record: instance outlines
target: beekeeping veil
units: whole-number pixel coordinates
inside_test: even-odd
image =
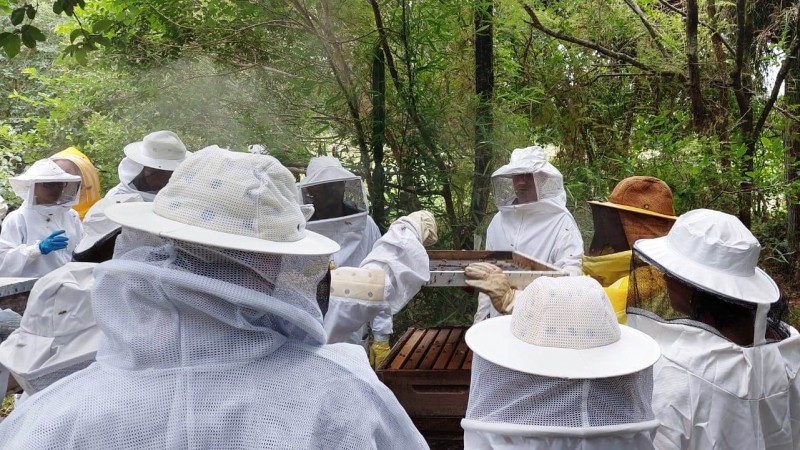
[[[652,366],[660,355],[655,342],[645,334],[617,323],[615,314],[600,284],[588,277],[539,277],[519,295],[512,315],[485,320],[467,330],[466,341],[474,353],[468,410],[462,426],[465,430],[465,448],[520,448],[643,449],[652,448],[652,435],[656,425],[650,403],[652,388]]]
[[[380,233],[368,215],[366,193],[360,177],[345,169],[337,158],[326,156],[311,158],[308,165],[305,178],[298,183],[301,203],[315,205],[315,212],[309,219],[306,228],[336,241],[342,249],[334,255],[335,267],[357,267],[370,251],[376,240],[380,237]],[[326,212],[334,210],[338,211],[341,206],[341,214],[330,218]]]
[[[547,158],[542,148],[538,146],[526,147],[513,150],[509,163],[496,170],[492,175],[492,182],[496,205],[500,207],[521,204],[515,191],[513,179],[515,175],[532,174],[536,193],[536,202],[546,201],[564,207],[566,203],[566,195],[563,185],[563,178],[560,172],[551,164],[547,162]]]
[[[81,177],[68,174],[50,159],[38,160],[27,170],[23,174],[10,178],[9,182],[15,194],[24,200],[22,208],[33,208],[44,214],[51,214],[68,209],[77,203],[81,182]],[[45,190],[46,196],[36,194],[37,188]]]

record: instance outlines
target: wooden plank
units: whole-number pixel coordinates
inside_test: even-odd
[[[419,364],[424,358],[430,346],[438,332],[438,328],[424,329],[425,333],[414,351],[402,366],[402,370],[412,370],[417,369]]]
[[[377,373],[384,370],[388,370],[390,363],[395,360],[402,349],[404,343],[408,341],[415,329],[414,327],[409,327],[403,334],[392,348],[387,356],[381,364],[376,370]]]
[[[390,370],[397,370],[401,368],[408,358],[415,350],[418,343],[422,337],[425,331],[424,329],[415,329],[403,345],[397,356],[391,363],[389,367]]]
[[[511,259],[514,264],[520,267],[537,271],[560,272],[560,269],[547,263],[518,252],[513,252]]]
[[[471,368],[473,357],[473,352],[469,349],[464,362],[462,366],[463,369],[467,370],[471,370]]]
[[[447,365],[454,354],[456,347],[461,339],[464,332],[464,328],[453,328],[451,331],[442,349],[442,350],[433,366],[433,370],[439,370],[446,369]]]
[[[465,341],[460,339],[453,356],[447,366],[447,370],[452,370],[461,369],[464,361],[469,350]]]
[[[446,342],[451,331],[451,328],[443,328],[439,329],[430,347],[421,363],[419,364],[418,369],[422,369],[427,370],[432,368]]]

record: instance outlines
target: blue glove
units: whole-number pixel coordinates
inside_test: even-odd
[[[65,236],[61,236],[65,233],[65,230],[57,230],[52,233],[46,238],[39,243],[39,249],[42,255],[46,255],[52,252],[52,251],[64,249],[67,247],[69,238]]]

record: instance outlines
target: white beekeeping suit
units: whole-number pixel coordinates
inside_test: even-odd
[[[492,174],[492,181],[495,201],[498,209],[487,230],[486,249],[498,251],[516,251],[553,265],[572,274],[581,274],[581,262],[583,255],[583,241],[576,222],[566,207],[566,196],[561,173],[548,162],[541,147],[534,146],[513,150],[509,164],[503,166]],[[479,305],[475,317],[475,322],[499,315],[486,295],[479,295]]]
[[[106,197],[122,194],[140,194],[146,202],[152,202],[159,190],[166,182],[170,175],[187,156],[191,154],[177,135],[170,131],[156,131],[145,136],[142,141],[132,143],[125,146],[124,150],[125,156],[119,165],[118,172],[120,183],[108,191]]]
[[[720,212],[700,209],[680,216],[666,237],[638,240],[634,245],[635,270],[631,273],[632,290],[636,296],[628,310],[628,324],[652,336],[661,347],[662,357],[654,367],[653,409],[660,424],[654,442],[658,450],[787,450],[800,448],[800,337],[798,331],[780,320],[785,310],[778,287],[768,275],[756,266],[761,248],[757,240],[737,218]]]
[[[305,218],[299,206],[293,175],[273,157],[230,152],[213,146],[190,155],[153,202],[110,206],[105,213],[123,226],[113,259],[97,266],[92,294],[96,320],[103,333],[95,364],[62,380],[24,402],[0,426],[0,447],[18,449],[78,448],[85,449],[181,449],[198,448],[231,449],[296,448],[354,449],[370,448],[403,449],[427,448],[422,438],[391,392],[379,382],[362,350],[347,344],[328,345],[316,297],[317,285],[327,271],[329,257],[339,249],[337,243],[305,229]]]
[[[44,389],[56,381],[86,367],[93,362],[99,345],[101,333],[95,322],[90,293],[94,280],[92,272],[96,264],[71,262],[39,278],[31,291],[20,325],[0,346],[0,364],[11,373],[28,396]]]
[[[0,195],[0,220],[1,220],[6,216],[8,209],[8,207],[6,203],[4,198]]]
[[[24,200],[20,208],[10,213],[5,217],[0,234],[0,276],[9,277],[39,277],[69,262],[72,258],[72,251],[82,238],[83,232],[78,214],[71,208],[77,201],[81,178],[65,172],[51,160],[41,160],[34,163],[24,174],[9,179],[12,188],[16,194]]]
[[[360,177],[345,169],[337,158],[327,156],[311,158],[307,168],[306,177],[298,184],[303,204],[315,204],[315,212],[306,225],[307,229],[323,235],[337,242],[342,248],[333,255],[334,267],[358,267],[371,250],[375,242],[381,237],[379,229],[367,211],[367,197]],[[390,310],[383,310],[370,322],[375,341],[385,343],[388,348],[388,339],[392,332],[392,318]],[[364,346],[366,343],[367,323],[350,337],[346,341]]]
[[[519,296],[513,315],[489,319],[473,326],[466,332],[466,342],[474,353],[467,416],[462,422],[465,449],[604,450],[653,450],[653,434],[657,425],[650,403],[653,389],[652,366],[659,358],[658,344],[645,334],[617,323],[615,314],[600,284],[589,277],[539,278],[532,282]]]

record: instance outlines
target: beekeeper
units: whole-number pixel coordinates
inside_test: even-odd
[[[124,151],[125,155],[118,168],[120,183],[109,191],[106,196],[135,193],[141,195],[146,202],[152,202],[157,194],[167,183],[178,166],[190,153],[176,133],[169,131],[156,131],[145,136],[142,141],[132,143],[125,146]]]
[[[309,162],[305,178],[298,183],[301,200],[304,204],[313,204],[314,211],[305,228],[337,241],[341,249],[333,255],[333,267],[358,267],[370,252],[374,244],[381,236],[380,231],[367,211],[367,197],[360,177],[345,169],[337,158],[326,156],[312,158]],[[392,318],[391,311],[383,310],[371,322],[373,341],[369,347],[370,361],[375,365],[376,357],[379,364],[389,353],[389,338],[392,332]],[[343,341],[365,346],[369,333],[365,322],[362,327],[350,336],[346,337]]]
[[[86,367],[93,362],[99,345],[101,331],[95,324],[90,293],[94,280],[92,272],[96,264],[71,262],[41,277],[31,290],[20,325],[9,337],[0,344],[0,365],[11,373],[28,397],[44,389],[56,381]]]
[[[592,213],[594,228],[594,235],[587,254],[583,258],[582,267],[585,274],[597,280],[604,287],[621,322],[626,320],[625,311],[627,304],[629,277],[633,244],[639,239],[648,239],[661,237],[667,234],[676,219],[673,204],[673,196],[670,187],[658,178],[646,176],[633,176],[622,180],[615,187],[605,202],[589,201]]]
[[[235,448],[239,449],[284,448],[428,448],[392,393],[376,378],[362,349],[346,344],[327,345],[317,298],[318,284],[328,270],[329,257],[340,248],[335,242],[305,229],[306,217],[299,206],[293,175],[273,157],[231,152],[212,146],[188,157],[154,201],[107,207],[106,215],[123,226],[112,260],[97,266],[92,294],[96,322],[104,334],[94,364],[28,399],[0,425],[0,448]],[[416,224],[407,223],[396,233],[419,234]]]
[[[94,166],[89,158],[75,147],[70,147],[50,157],[54,162],[66,172],[72,175],[76,175],[81,177],[81,186],[78,201],[73,207],[78,213],[81,220],[82,220],[90,208],[102,197],[100,191],[101,187],[97,170]]]
[[[513,315],[489,319],[473,326],[467,331],[465,339],[473,354],[469,400],[466,417],[462,422],[465,449],[525,449],[642,450],[653,449],[653,436],[658,425],[651,407],[653,364],[659,359],[659,348],[655,341],[644,333],[619,324],[601,285],[589,277],[540,277],[527,286],[518,299]]]
[[[747,228],[734,216],[716,211],[699,209],[681,215],[665,237],[637,241],[634,245],[633,306],[628,308],[628,324],[653,337],[661,347],[662,357],[654,368],[653,410],[660,424],[655,439],[656,448],[689,450],[714,449],[786,450],[800,448],[800,378],[800,337],[797,330],[782,321],[786,308],[776,283],[757,266],[761,246]],[[638,270],[644,264],[652,270]]]
[[[516,251],[557,267],[571,274],[581,274],[581,261],[583,254],[583,241],[575,220],[566,207],[566,194],[561,173],[549,163],[541,146],[514,149],[509,163],[496,170],[492,175],[494,196],[498,211],[487,229],[486,250],[505,251]],[[498,314],[488,296],[479,294],[479,303],[475,318],[475,323]]]
[[[77,212],[71,209],[77,200],[82,178],[64,172],[58,165],[49,159],[36,161],[24,174],[9,179],[12,189],[23,201],[21,207],[5,216],[0,234],[0,274],[5,277],[39,277],[69,262],[72,258],[72,251],[83,236],[83,229]]]

